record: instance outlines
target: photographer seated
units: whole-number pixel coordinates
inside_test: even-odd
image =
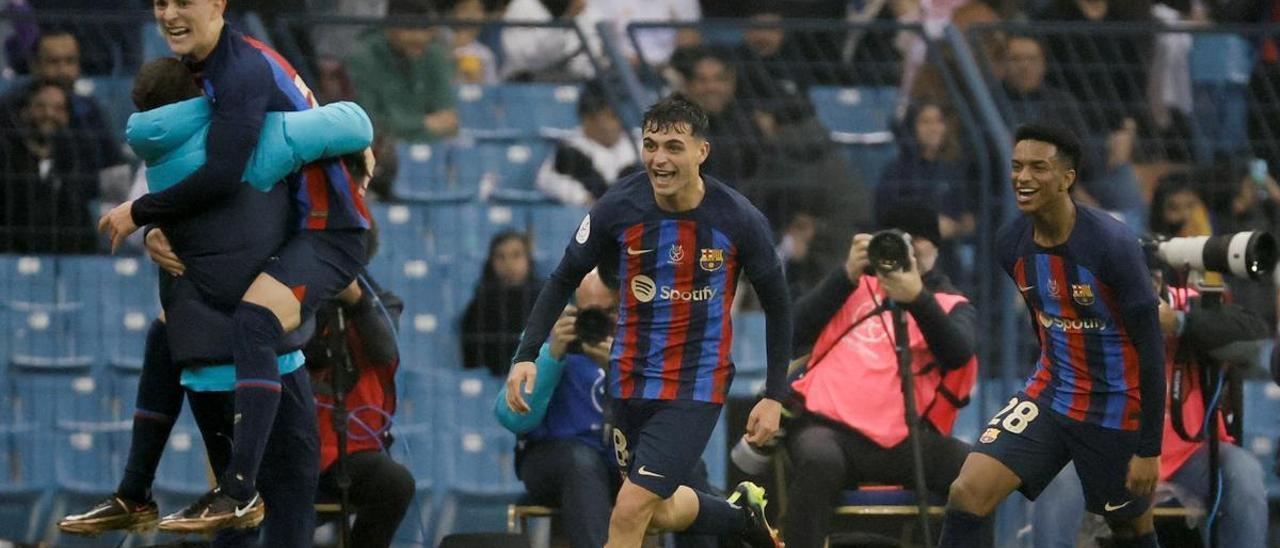
[[[1202,380],[1203,366],[1212,363],[1247,365],[1257,362],[1259,345],[1271,336],[1263,318],[1231,303],[1215,308],[1196,305],[1197,297],[1190,289],[1165,285],[1159,262],[1148,260],[1159,299],[1159,317],[1166,344],[1166,375],[1168,391],[1156,502],[1172,494],[1184,506],[1201,509],[1210,492],[1208,446],[1204,436],[1207,399],[1212,395],[1216,379],[1206,394]],[[1222,486],[1218,532],[1219,546],[1265,546],[1267,531],[1267,500],[1262,466],[1250,452],[1234,444],[1219,408],[1217,437]],[[1075,547],[1085,510],[1084,495],[1074,467],[1069,465],[1046,487],[1034,504],[1031,517],[1033,544],[1036,548]],[[1224,370],[1215,367],[1207,372],[1211,380]],[[1209,545],[1206,527],[1200,527],[1205,546]]]
[[[948,436],[959,407],[965,405],[978,370],[974,349],[975,309],[934,266],[938,253],[938,214],[924,206],[906,204],[893,208],[880,218],[881,227],[898,229],[910,235],[909,247],[899,233],[890,233],[866,234],[855,235],[846,262],[794,305],[794,346],[814,346],[802,376],[792,385],[802,407],[788,428],[786,444],[791,461],[789,500],[783,531],[788,548],[824,547],[833,508],[842,491],[866,483],[899,484],[912,489],[914,473],[901,381],[894,347],[893,320],[886,304],[891,300],[904,310],[910,342],[916,408],[923,418],[921,433],[927,490],[944,496],[970,450],[966,444]],[[884,248],[896,243],[898,257],[882,257]]]
[[[416,483],[410,472],[390,457],[386,450],[391,441],[387,431],[396,407],[395,374],[400,361],[394,331],[404,304],[398,297],[380,288],[364,273],[337,298],[323,305],[316,314],[316,334],[304,349],[306,364],[314,389],[320,440],[320,473],[317,499],[324,502],[341,502],[339,454],[335,424],[335,393],[340,389],[345,396],[347,434],[346,455],[342,460],[348,478],[350,510],[356,517],[348,546],[386,547],[391,545],[394,535],[414,496]],[[343,311],[345,332],[338,331],[337,314],[340,305]],[[338,305],[338,300],[355,304]]]
[[[517,474],[525,484],[531,502],[559,508],[560,523],[571,548],[600,548],[607,539],[611,509],[622,480],[609,436],[612,430],[601,409],[606,409],[605,373],[613,340],[612,331],[616,320],[617,292],[606,285],[597,271],[593,270],[583,279],[575,294],[576,306],[569,306],[553,327],[550,341],[543,345],[536,362],[538,373],[532,395],[526,395],[530,402],[530,412],[523,414],[512,413],[507,406],[505,389],[497,396],[495,412],[500,423],[519,436],[516,451]],[[716,546],[715,537],[676,534],[678,546]],[[709,491],[704,470],[695,476],[704,484],[695,487]]]

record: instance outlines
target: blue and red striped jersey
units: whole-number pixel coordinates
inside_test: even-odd
[[[314,108],[317,103],[311,91],[288,61],[268,46],[227,26],[223,30],[215,47],[204,61],[191,65],[203,89],[213,105],[207,144],[207,163],[181,182],[164,191],[147,195],[135,202],[133,216],[139,224],[175,221],[200,211],[230,193],[229,186],[241,184],[240,177],[256,144],[266,111],[290,112]],[[369,227],[369,214],[356,182],[339,159],[331,158],[308,164],[287,178],[294,200],[294,211],[301,229],[316,230],[364,229]],[[237,165],[218,165],[214,163],[228,163]]]
[[[691,211],[672,213],[659,209],[646,173],[641,172],[619,181],[585,216],[567,249],[561,267],[583,272],[600,263],[602,275],[619,281],[620,305],[611,357],[610,391],[615,398],[676,399],[722,403],[733,378],[731,309],[740,272],[745,271],[753,281],[780,272],[781,264],[773,248],[770,226],[762,214],[734,189],[704,175],[706,193],[701,203]]]
[[[1161,374],[1163,366],[1163,347],[1157,319],[1158,309],[1152,281],[1138,239],[1123,224],[1099,210],[1077,204],[1076,220],[1067,242],[1049,249],[1034,244],[1031,218],[1022,215],[1000,231],[996,243],[1001,265],[1013,279],[1026,303],[1041,345],[1041,356],[1023,391],[1038,403],[1072,419],[1120,430],[1147,430],[1147,404],[1163,405],[1163,384],[1150,402],[1147,368]],[[1162,410],[1156,413],[1155,436],[1159,437]]]

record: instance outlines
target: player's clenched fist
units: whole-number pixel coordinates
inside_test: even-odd
[[[508,376],[506,385],[507,391],[506,401],[512,411],[521,414],[529,412],[530,408],[522,394],[532,394],[537,373],[536,366],[533,362],[526,361],[514,364]]]

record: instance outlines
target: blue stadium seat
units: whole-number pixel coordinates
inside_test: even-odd
[[[17,367],[55,369],[88,367],[96,362],[99,343],[99,320],[92,310],[77,303],[69,303],[58,305],[39,305],[10,301],[4,312],[7,317],[10,355],[10,362]]]
[[[391,286],[405,301],[405,309],[402,315],[399,336],[402,352],[402,365],[406,368],[439,367],[456,367],[459,361],[458,354],[459,345],[452,327],[457,321],[455,299],[465,298],[449,290],[450,266],[447,262],[413,259],[402,262],[397,270],[392,273]]]
[[[486,86],[471,84],[464,84],[455,89],[456,98],[455,107],[458,114],[460,127],[466,129],[492,130],[500,127],[499,94],[493,86]]]
[[[101,382],[91,374],[88,367],[54,371],[20,368],[12,375],[14,416],[19,424],[32,424],[44,427],[52,427],[60,421],[96,421],[108,416],[111,397],[111,386],[100,386]]]
[[[734,325],[733,342],[731,352],[738,376],[753,376],[763,374],[767,367],[764,342],[765,338],[765,317],[763,312],[747,312],[734,315]]]
[[[556,204],[531,205],[528,210],[530,215],[529,223],[534,249],[534,258],[543,268],[542,272],[547,273],[558,263],[562,256],[565,248],[571,240],[583,218],[589,212],[586,208]]]
[[[108,404],[108,420],[119,421],[131,421],[136,407],[140,370],[126,369],[112,369],[105,375],[98,375],[102,379],[98,383],[109,382],[110,390],[110,398]]]
[[[446,459],[448,490],[441,505],[436,532],[437,537],[457,533],[469,533],[502,530],[505,525],[505,510],[508,505],[517,502],[524,490],[522,483],[515,477],[514,460],[515,436],[509,432],[497,427],[463,428],[454,431],[443,449]],[[460,425],[469,425],[463,421]]]
[[[453,161],[456,184],[462,189],[477,189],[482,196],[492,194],[497,197],[514,200],[529,201],[546,200],[541,192],[536,190],[535,183],[537,171],[552,149],[551,142],[541,138],[498,138],[459,139],[453,151]]]
[[[89,256],[89,257],[59,257],[59,282],[71,301],[89,306],[98,319],[101,333],[101,354],[104,361],[114,368],[137,370],[141,368],[147,330],[160,310],[158,291],[158,269],[145,259],[134,257],[121,257]]]
[[[850,166],[855,167],[861,175],[863,181],[872,188],[878,185],[887,166],[895,159],[899,149],[894,142],[883,142],[881,143],[855,144],[839,144],[842,153]]]
[[[445,399],[450,392],[447,387],[454,382],[455,371],[444,367],[425,367],[414,369],[402,368],[398,372],[396,383],[399,394],[397,400],[396,421],[415,424],[454,424],[453,403]]]
[[[123,472],[124,460],[120,452],[113,449],[123,432],[126,447],[130,425],[126,423],[80,423],[59,425],[54,431],[54,464],[57,489],[52,503],[52,516],[61,516],[94,503],[114,492]],[[59,546],[101,546],[103,542],[115,546],[125,535],[121,533],[108,534],[103,537],[91,539],[74,535],[63,534],[55,528],[51,528],[51,544]]]
[[[54,256],[25,256],[5,255],[0,258],[0,280],[5,284],[6,300],[27,303],[41,303],[46,304],[58,302],[56,268],[57,263]]]
[[[493,405],[498,393],[503,386],[504,380],[493,377],[486,371],[471,370],[455,372],[451,383],[446,384],[440,394],[440,401],[446,405],[451,405],[453,409],[449,422],[459,428],[475,429],[487,426],[499,429],[493,416]]]
[[[203,440],[189,412],[184,412],[172,431],[159,466],[154,487],[158,498],[174,500],[176,504],[167,506],[186,505],[194,497],[201,495],[211,487],[210,469]]]
[[[849,87],[815,86],[809,89],[809,96],[819,119],[832,131],[862,134],[889,131],[897,108],[898,90],[892,87]]]
[[[1276,443],[1280,435],[1280,387],[1269,381],[1263,380],[1250,380],[1243,383],[1243,410],[1244,430],[1241,442],[1243,448],[1252,451],[1263,465],[1264,470],[1273,470],[1276,462]],[[1270,499],[1280,498],[1280,480],[1273,474],[1267,473],[1266,477],[1268,495]]]
[[[464,198],[474,193],[474,188],[463,190],[452,184],[449,174],[450,147],[445,143],[397,143],[397,157],[399,165],[395,187],[397,195],[406,198],[423,200]]]
[[[0,538],[22,542],[33,543],[41,540],[49,516],[53,489],[53,459],[52,434],[43,428],[5,424],[0,431],[0,488]]]
[[[428,255],[427,241],[424,237],[424,229],[427,225],[427,210],[426,206],[407,204],[395,204],[374,208],[373,213],[379,228],[380,247],[379,255],[393,259],[424,257]]]
[[[878,488],[874,489],[867,489],[847,490],[841,493],[839,506],[911,506],[917,504],[918,497],[914,491],[900,488]],[[932,506],[944,506],[946,502],[944,497],[938,495],[930,494],[927,502]]]
[[[486,256],[490,240],[499,233],[507,230],[528,231],[528,210],[517,204],[508,205],[473,203],[429,206],[428,225],[426,236],[429,255],[452,262],[475,262],[482,263]]]
[[[579,126],[576,112],[580,90],[578,86],[557,84],[523,83],[501,85],[498,89],[505,118],[505,126],[533,134],[546,128],[557,129],[571,129]]]

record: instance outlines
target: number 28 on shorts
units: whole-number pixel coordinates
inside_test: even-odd
[[[983,433],[979,440],[982,443],[991,443],[997,438],[1001,430],[1010,432],[1014,434],[1021,434],[1039,415],[1040,411],[1035,402],[1014,397],[1009,400],[1008,404],[991,419],[988,424],[989,428]]]

